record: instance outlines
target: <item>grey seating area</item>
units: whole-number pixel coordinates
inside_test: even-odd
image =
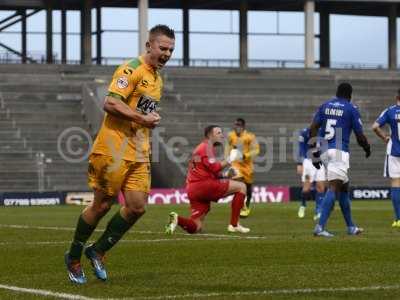
[[[192,150],[202,140],[203,128],[209,124],[219,124],[227,133],[238,116],[246,119],[248,129],[256,134],[262,146],[256,169],[256,183],[295,186],[300,184],[293,152],[297,142],[296,131],[309,124],[316,107],[334,94],[337,82],[350,81],[354,87],[354,102],[360,106],[366,132],[372,144],[373,154],[367,162],[364,158],[362,150],[357,147],[353,136],[351,145],[352,151],[351,172],[352,184],[365,186],[386,185],[387,181],[382,178],[384,146],[371,132],[370,125],[384,108],[393,103],[396,90],[400,85],[396,73],[381,71],[285,70],[257,70],[241,71],[234,69],[195,68],[167,68],[164,72],[165,90],[161,105],[162,124],[159,129],[162,142],[159,146],[159,163],[153,163],[153,187],[177,187],[183,185],[188,159]],[[70,136],[68,152],[80,157],[83,151],[89,150],[90,142],[81,132],[87,132],[90,136],[94,136],[91,111],[85,110],[82,101],[83,84],[106,85],[113,71],[113,67],[57,66],[12,66],[0,65],[0,191],[37,191],[39,187],[37,154],[42,152],[51,162],[45,164],[42,190],[83,191],[88,189],[86,176],[87,160],[75,161],[64,157],[66,139]],[[59,136],[67,130],[63,141]],[[74,132],[71,128],[80,128],[80,132]],[[97,101],[103,101],[102,94]]]
[[[0,190],[4,192],[11,191],[51,191],[55,190],[62,191],[67,190],[84,191],[88,189],[86,176],[87,159],[80,162],[76,161],[89,147],[90,139],[85,138],[82,132],[88,132],[90,138],[92,134],[82,113],[82,78],[87,81],[94,80],[88,76],[79,76],[79,80],[74,74],[67,76],[54,68],[44,69],[35,69],[31,66],[19,66],[6,68],[2,66],[0,76]]]

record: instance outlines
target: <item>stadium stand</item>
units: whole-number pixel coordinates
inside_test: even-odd
[[[381,185],[385,183],[382,177],[384,153],[384,147],[371,132],[370,126],[374,120],[385,107],[393,103],[394,95],[399,83],[395,73],[384,71],[285,70],[263,70],[242,72],[237,70],[205,69],[170,69],[167,73],[167,80],[173,88],[177,104],[172,112],[165,113],[166,119],[163,123],[166,127],[166,133],[185,136],[189,141],[189,145],[174,150],[183,153],[190,151],[201,137],[201,130],[206,124],[216,123],[226,128],[231,127],[235,118],[242,117],[247,120],[249,129],[253,131],[263,143],[262,152],[269,162],[273,162],[271,169],[266,172],[265,164],[260,164],[260,172],[256,172],[255,183],[263,183],[287,185],[297,185],[300,181],[295,172],[293,153],[293,132],[308,125],[317,106],[334,95],[337,83],[341,81],[350,81],[354,87],[354,102],[360,106],[367,135],[371,141],[374,153],[367,163],[364,161],[362,152],[352,139],[352,162],[351,169],[353,185],[366,186]]]
[[[88,130],[88,126],[83,117],[81,103],[82,85],[80,79],[74,79],[73,75],[68,78],[54,68],[41,68],[30,66],[18,69],[2,67],[6,70],[1,71],[0,104],[1,125],[0,132],[1,139],[0,144],[0,190],[5,191],[33,191],[38,190],[38,180],[41,161],[37,161],[37,155],[44,153],[44,161],[51,158],[51,163],[44,163],[44,173],[42,190],[87,190],[86,179],[86,161],[79,163],[69,163],[64,160],[57,149],[58,138],[61,132],[70,127],[74,126]],[[75,147],[87,147],[87,145],[80,145],[76,144]]]
[[[206,124],[216,123],[229,130],[235,118],[242,117],[247,120],[249,129],[255,133],[262,143],[262,154],[269,162],[273,162],[271,169],[267,171],[263,162],[261,172],[256,172],[256,183],[265,183],[279,185],[299,185],[299,179],[295,172],[295,163],[293,159],[293,132],[309,124],[314,111],[321,102],[333,95],[338,82],[348,80],[354,85],[354,102],[360,106],[367,134],[372,144],[373,154],[366,164],[362,153],[352,139],[352,185],[369,186],[386,184],[382,176],[384,147],[373,135],[369,127],[381,111],[393,102],[393,96],[400,83],[393,72],[381,71],[302,70],[298,69],[274,70],[256,70],[240,71],[236,69],[192,68],[169,68],[164,72],[166,90],[161,107],[162,124],[165,129],[161,134],[164,144],[160,148],[160,162],[153,165],[153,185],[159,187],[183,185],[186,162],[175,164],[167,159],[168,150],[178,157],[189,154],[202,137],[202,129]],[[0,189],[4,191],[30,191],[38,189],[38,168],[35,153],[42,152],[53,162],[46,164],[44,190],[87,190],[86,179],[86,161],[71,163],[64,160],[57,149],[58,136],[68,127],[79,127],[93,135],[97,124],[90,124],[94,111],[83,107],[82,86],[93,85],[99,87],[98,102],[103,100],[106,83],[113,71],[113,67],[57,66],[18,65],[14,67],[3,65],[0,69],[0,139]],[[186,145],[176,143],[178,135],[188,141]],[[78,143],[75,149],[87,149],[88,145]]]

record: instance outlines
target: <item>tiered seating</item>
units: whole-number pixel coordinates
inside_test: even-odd
[[[65,148],[65,141],[58,147],[58,138],[63,131],[71,127],[79,127],[90,132],[81,112],[81,84],[72,82],[62,82],[58,73],[47,75],[20,75],[19,80],[11,82],[3,82],[0,88],[1,95],[3,100],[0,110],[0,191],[37,191],[39,187],[38,174],[37,154],[42,152],[48,160],[51,159],[51,163],[47,163],[45,168],[43,186],[44,190],[87,190],[86,169],[86,160],[79,163],[72,163],[65,161],[58,148]],[[88,142],[71,139],[72,152],[81,149],[85,151],[88,147]]]
[[[170,68],[164,71],[165,89],[161,106],[163,137],[166,147],[160,146],[160,163],[153,163],[153,186],[183,186],[187,161],[193,148],[202,139],[203,129],[207,124],[218,124],[228,131],[237,117],[245,118],[249,129],[257,135],[261,143],[263,161],[258,163],[255,182],[264,184],[300,185],[299,177],[296,173],[293,144],[297,144],[296,131],[308,125],[316,108],[325,100],[334,95],[337,83],[346,80],[354,85],[354,102],[360,106],[366,132],[373,146],[373,155],[368,161],[364,159],[362,150],[358,148],[353,137],[351,146],[352,150],[351,172],[352,184],[368,186],[388,184],[382,177],[384,146],[370,130],[370,126],[382,110],[393,102],[400,81],[395,73],[384,71],[281,70],[270,70],[244,71],[214,68]],[[86,179],[87,162],[73,163],[66,161],[59,153],[57,143],[60,133],[70,127],[80,127],[93,135],[82,111],[81,92],[83,83],[103,82],[106,87],[114,67],[56,66],[0,66],[0,191],[32,191],[38,188],[36,153],[41,151],[53,161],[45,169],[45,190],[87,190]],[[164,149],[170,149],[179,160],[178,164],[168,161]],[[89,146],[84,141],[73,145],[75,150]],[[99,93],[99,101],[103,101],[104,93]],[[84,111],[88,115],[94,112]]]
[[[341,81],[350,81],[354,88],[354,103],[360,106],[366,133],[373,145],[373,155],[368,161],[364,160],[363,153],[352,138],[351,178],[354,185],[380,185],[388,183],[382,177],[384,146],[370,130],[370,126],[382,110],[393,102],[399,81],[393,78],[393,74],[385,72],[362,72],[285,70],[265,70],[257,72],[242,72],[219,69],[172,69],[167,72],[167,81],[171,89],[170,96],[164,99],[164,118],[163,123],[167,128],[166,133],[170,136],[179,135],[186,138],[190,144],[176,149],[176,153],[187,153],[200,141],[202,133],[202,128],[208,124],[216,123],[227,129],[231,128],[236,117],[243,117],[248,122],[248,128],[255,133],[264,144],[263,153],[268,161],[268,167],[261,163],[255,178],[257,183],[299,185],[299,177],[295,172],[295,163],[293,153],[293,134],[310,123],[316,108],[324,101],[334,95],[337,83]],[[169,100],[173,104],[169,105],[165,103]]]

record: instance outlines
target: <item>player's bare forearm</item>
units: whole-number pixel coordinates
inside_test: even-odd
[[[375,122],[372,127],[372,129],[378,137],[382,139],[386,144],[390,138],[380,127],[378,123]]]
[[[140,123],[141,119],[141,117],[140,113],[133,111],[127,104],[120,100],[110,96],[107,96],[105,100],[104,107],[104,111],[118,118],[120,118],[126,120]]]
[[[356,137],[358,145],[364,150],[366,154],[366,158],[368,158],[371,154],[371,148],[369,143],[366,137],[363,133],[358,133],[360,134],[356,134]]]

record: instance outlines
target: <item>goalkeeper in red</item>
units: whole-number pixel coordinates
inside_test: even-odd
[[[230,153],[228,159],[218,160],[216,157],[216,147],[222,145],[224,140],[224,136],[220,127],[216,125],[211,125],[206,127],[204,132],[205,138],[194,150],[189,165],[186,183],[186,187],[191,209],[191,214],[190,218],[186,218],[179,216],[176,212],[171,212],[169,222],[166,226],[166,234],[172,234],[178,225],[186,231],[191,234],[200,232],[205,218],[211,207],[211,202],[216,202],[225,196],[234,195],[231,205],[231,214],[230,223],[227,229],[230,232],[248,233],[251,229],[241,226],[238,222],[241,210],[243,206],[246,195],[246,185],[242,182],[226,178],[222,178],[222,170],[226,167],[230,166],[232,162],[241,159],[241,154],[237,149],[233,149]]]

